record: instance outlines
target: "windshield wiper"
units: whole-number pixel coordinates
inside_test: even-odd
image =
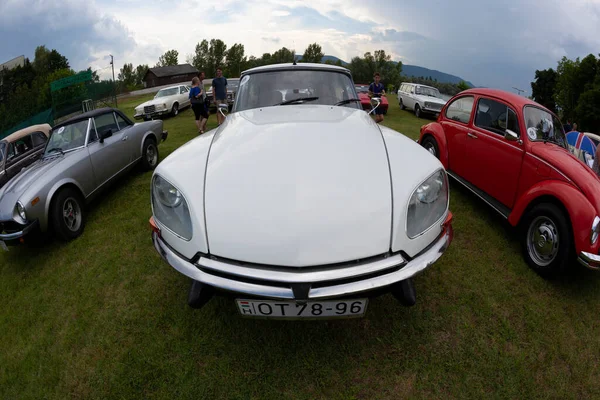
[[[354,99],[349,99],[343,100],[334,104],[334,106],[338,106],[348,104],[352,102],[361,102],[361,100],[360,99],[352,98]]]
[[[59,152],[63,155],[64,155],[64,151],[61,148],[57,147],[56,148],[48,149],[50,150],[46,151],[46,155],[47,155],[52,152]]]
[[[274,105],[274,106],[285,105],[293,104],[297,102],[312,101],[318,100],[320,98],[318,97],[305,97],[301,98],[298,98],[282,102]]]

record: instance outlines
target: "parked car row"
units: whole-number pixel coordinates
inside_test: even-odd
[[[85,221],[84,206],[118,176],[138,164],[153,172],[149,188],[153,247],[166,263],[191,280],[187,304],[201,309],[217,292],[232,295],[240,315],[252,317],[289,318],[359,317],[365,314],[371,297],[390,292],[405,306],[416,304],[414,278],[436,263],[454,240],[448,176],[465,187],[518,229],[526,263],[542,276],[555,276],[568,269],[575,260],[589,268],[600,269],[600,179],[569,151],[566,135],[556,115],[529,99],[499,90],[471,88],[445,102],[423,85],[401,84],[399,105],[439,115],[435,121],[422,126],[417,142],[372,120],[365,111],[361,85],[354,84],[349,69],[325,64],[295,63],[257,67],[243,72],[230,113],[219,127],[199,136],[158,163],[158,144],[168,136],[161,120],[133,124],[119,109],[102,109],[83,114],[52,128],[39,159],[20,171],[0,189],[0,247],[21,242],[32,230],[51,231],[67,241],[81,235]],[[7,149],[42,128],[35,128],[0,142],[2,161],[8,157]]]

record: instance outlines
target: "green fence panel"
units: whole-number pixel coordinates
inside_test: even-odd
[[[54,121],[54,114],[51,108],[37,114],[5,131],[0,134],[0,139],[4,138],[10,134],[27,127],[33,125],[48,123],[48,124],[53,125]]]

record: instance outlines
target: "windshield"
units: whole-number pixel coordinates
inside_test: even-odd
[[[234,107],[234,112],[263,107],[275,106],[285,102],[293,101],[287,104],[308,104],[333,105],[344,100],[353,99],[357,97],[353,82],[349,76],[341,72],[316,70],[282,70],[251,74],[244,76],[240,82]],[[360,103],[350,102],[342,106],[360,109]],[[304,102],[293,102],[294,99],[311,98]]]
[[[84,146],[87,132],[88,122],[87,119],[82,121],[76,122],[59,128],[53,131],[47,143],[44,155],[48,155],[57,152],[63,152],[80,147]]]
[[[415,94],[426,95],[424,96],[440,97],[440,93],[439,92],[436,88],[422,87],[416,87],[415,92]]]
[[[362,92],[367,93],[369,90],[369,86],[363,85],[358,85],[354,87],[358,93]]]
[[[179,94],[179,88],[171,88],[167,89],[163,89],[158,92],[155,97],[156,98],[170,96]]]
[[[239,81],[237,80],[235,81],[228,81],[227,84],[228,89],[237,89],[239,85]]]
[[[531,141],[550,141],[555,143],[562,147],[567,148],[565,135],[562,124],[555,116],[548,112],[539,108],[532,106],[526,106],[524,109],[524,117],[526,124],[527,135]]]

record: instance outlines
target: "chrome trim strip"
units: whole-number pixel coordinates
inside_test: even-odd
[[[581,251],[578,258],[579,263],[592,270],[600,270],[600,255],[596,255],[588,252],[585,252]]]
[[[6,241],[11,240],[17,239],[23,237],[36,227],[38,223],[38,220],[36,219],[28,225],[24,227],[21,231],[13,233],[7,234],[0,234],[0,240]]]
[[[497,208],[485,198],[465,184],[462,181],[459,177],[455,176],[455,174],[450,171],[447,171],[447,174],[452,177],[455,181],[459,183],[482,200],[496,211],[503,217],[507,219],[508,219],[508,215],[505,215],[502,211]]]
[[[387,274],[355,282],[309,289],[308,299],[322,299],[347,295],[368,291],[388,286],[412,277],[423,271],[438,260],[451,243],[452,234],[450,226],[430,248],[409,262],[400,270]],[[176,270],[192,279],[214,287],[238,293],[259,296],[264,298],[283,299],[295,299],[292,287],[272,286],[238,281],[217,276],[204,272],[188,261],[182,258],[169,248],[154,231],[152,237],[155,248],[164,260]],[[330,271],[310,273],[312,277],[322,281],[330,278]],[[248,267],[248,275],[261,279],[263,273]],[[284,277],[289,280],[298,281],[301,280],[293,277],[294,273],[290,273]],[[273,275],[281,273],[273,272]],[[296,275],[300,276],[300,272]]]
[[[390,257],[369,263],[365,263],[357,265],[334,268],[321,268],[308,272],[303,272],[303,268],[297,268],[297,272],[290,268],[288,271],[270,269],[266,266],[262,268],[260,267],[240,266],[222,262],[203,257],[198,261],[199,266],[233,275],[247,278],[278,282],[289,283],[319,282],[340,279],[350,278],[368,274],[388,269],[405,263],[404,259],[399,253]]]

